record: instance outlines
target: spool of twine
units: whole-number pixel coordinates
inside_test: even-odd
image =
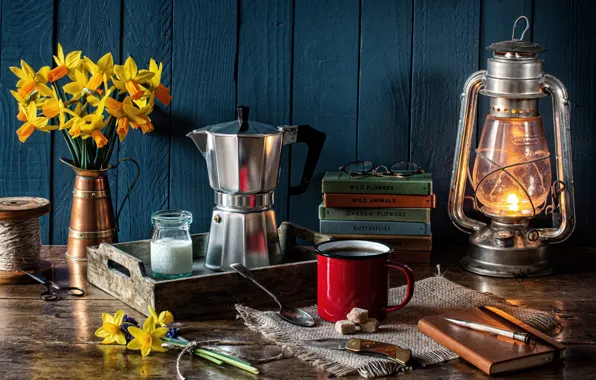
[[[44,198],[22,197],[11,197],[7,198],[0,198],[0,271],[11,272],[17,272],[21,269],[26,270],[37,270],[40,264],[41,238],[39,217],[46,214],[50,211],[50,202]]]
[[[9,271],[17,271],[20,269],[28,270],[37,268],[39,264],[41,245],[40,224],[37,218],[21,220],[10,220],[0,221],[0,270]]]

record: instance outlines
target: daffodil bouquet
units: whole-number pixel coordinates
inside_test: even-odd
[[[136,62],[130,56],[123,65],[114,65],[112,54],[108,53],[95,62],[87,57],[81,57],[83,51],[74,51],[65,55],[62,46],[58,43],[54,69],[46,65],[37,71],[21,59],[21,67],[10,67],[11,71],[18,77],[17,90],[10,91],[18,102],[18,110],[17,119],[24,123],[16,132],[20,141],[24,142],[36,131],[48,132],[57,130],[62,133],[72,157],[73,164],[83,169],[106,169],[117,140],[123,142],[129,132],[129,128],[140,129],[145,134],[153,131],[154,127],[149,116],[153,110],[155,97],[167,107],[171,100],[170,90],[160,82],[164,64],[150,60],[148,70],[138,70]]]

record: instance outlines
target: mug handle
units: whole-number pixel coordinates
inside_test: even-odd
[[[412,270],[406,265],[392,261],[387,261],[385,265],[390,268],[396,269],[404,273],[405,277],[406,277],[407,287],[405,298],[403,300],[400,304],[392,306],[387,306],[383,309],[387,312],[395,311],[405,306],[410,300],[413,294],[414,290],[414,276]]]

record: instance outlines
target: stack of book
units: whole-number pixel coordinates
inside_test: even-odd
[[[361,239],[377,241],[391,245],[394,250],[394,259],[407,263],[429,262],[432,244],[430,217],[430,209],[435,207],[435,198],[432,187],[432,177],[430,173],[416,174],[408,177],[354,176],[341,172],[327,172],[322,181],[323,201],[319,208],[320,232],[338,239]]]

